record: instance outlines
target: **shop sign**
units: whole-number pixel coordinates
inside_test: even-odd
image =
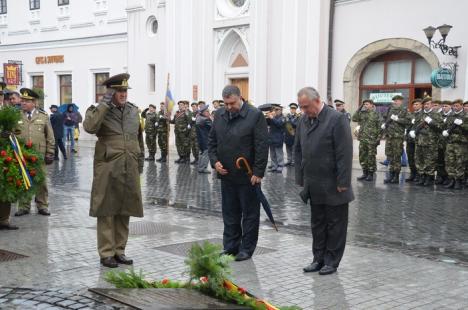
[[[16,63],[5,63],[4,66],[4,82],[8,85],[20,85],[21,83],[21,73],[20,75],[21,70],[20,65]]]
[[[63,63],[64,63],[64,55],[53,55],[51,56],[39,56],[35,58],[35,60],[36,64],[40,65],[41,64]]]
[[[432,71],[431,78],[432,85],[438,88],[443,88],[450,87],[452,84],[454,80],[454,74],[452,70],[448,68],[439,68]]]
[[[402,96],[402,93],[400,92],[394,92],[388,93],[370,93],[368,98],[374,101],[374,103],[391,103],[394,96],[398,95]]]

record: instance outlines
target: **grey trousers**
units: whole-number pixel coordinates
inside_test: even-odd
[[[207,169],[209,162],[208,149],[207,149],[203,151],[200,151],[198,162],[198,171],[201,172]]]
[[[284,165],[284,160],[283,147],[270,146],[270,155],[271,161],[272,171],[282,171],[282,169]]]
[[[293,150],[293,145],[286,145],[287,161],[287,163],[293,164],[294,163]]]

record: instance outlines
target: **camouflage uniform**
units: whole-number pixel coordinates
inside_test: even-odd
[[[405,107],[401,106],[392,105],[389,110],[386,116],[385,122],[386,126],[385,131],[386,140],[385,153],[389,161],[389,169],[391,176],[396,176],[397,179],[401,169],[401,157],[403,149],[404,138],[405,128],[408,123],[408,113]],[[391,119],[392,114],[398,116],[397,122]]]
[[[185,163],[185,162],[189,161],[190,153],[190,145],[191,119],[187,111],[182,112],[180,111],[175,114],[175,115],[172,121],[173,124],[175,124],[174,132],[175,132],[176,147],[180,158],[177,163],[181,162]]]
[[[157,150],[156,141],[156,128],[155,124],[157,120],[157,116],[155,112],[147,112],[145,116],[145,140],[149,153],[149,158],[147,159],[153,160]]]
[[[193,163],[195,164],[198,161],[199,151],[197,136],[195,122],[197,113],[190,111],[188,113],[191,121],[190,124],[190,148],[192,152],[194,159]]]
[[[359,147],[359,161],[364,173],[363,176],[373,175],[376,170],[376,161],[377,145],[379,137],[380,127],[380,121],[379,114],[374,110],[362,110],[354,112],[351,120],[358,123],[360,127],[358,135]],[[369,181],[373,179],[370,176]],[[364,177],[359,178],[364,180]]]
[[[445,181],[446,181],[448,176],[445,165],[445,155],[447,142],[447,138],[439,134],[438,139],[438,155],[437,162],[436,166],[437,176],[436,184],[441,184]],[[442,128],[444,127],[448,118],[452,113],[450,110],[448,113],[441,112],[442,122],[443,120]]]
[[[421,178],[419,183],[421,186],[424,180],[424,185],[430,185],[434,178],[438,153],[438,146],[437,144],[441,129],[442,122],[441,114],[431,109],[429,112],[424,111],[416,121],[415,127],[416,139],[415,159],[417,171]],[[429,117],[433,120],[429,124],[425,121],[425,117]]]
[[[168,120],[165,115],[165,111],[158,111],[155,125],[157,133],[157,138],[159,149],[160,147],[161,157],[156,161],[161,162],[166,162],[166,160],[168,152],[168,142],[169,124]]]
[[[445,163],[448,175],[452,182],[447,187],[455,186],[456,190],[461,188],[461,184],[465,176],[465,161],[468,155],[467,153],[468,139],[467,137],[468,133],[468,115],[462,111],[458,113],[453,113],[449,115],[445,124],[444,129],[448,131],[447,143],[445,157]],[[457,125],[454,123],[456,119],[462,120],[463,124]]]
[[[416,120],[420,120],[420,116],[422,113],[422,109],[408,113],[408,125],[406,129],[406,138],[405,136],[406,144],[406,149],[408,160],[408,164],[410,168],[411,173],[411,177],[405,180],[408,181],[419,181],[419,177],[417,177],[417,171],[415,159],[415,153],[416,143],[414,138],[410,137],[409,132],[415,129],[418,124]]]

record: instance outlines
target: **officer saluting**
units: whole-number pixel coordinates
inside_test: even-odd
[[[97,106],[92,106],[86,111],[86,115],[83,125],[86,131],[97,136],[94,159],[94,176],[92,188],[90,216],[97,217],[97,243],[102,265],[113,268],[121,264],[132,265],[133,261],[125,256],[125,249],[128,238],[130,216],[143,217],[143,212],[139,174],[143,165],[144,153],[142,130],[140,125],[138,107],[127,101],[127,94],[129,74],[120,74],[110,78],[102,83],[108,88],[106,94]]]

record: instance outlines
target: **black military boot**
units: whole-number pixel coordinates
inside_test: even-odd
[[[393,179],[394,173],[395,172],[389,172],[388,176],[385,180],[384,178],[384,184],[391,183],[389,182]]]
[[[192,165],[197,165],[198,163],[198,158],[196,158],[191,162],[189,163]]]
[[[415,179],[413,181],[414,183],[418,183],[420,180],[420,175],[417,173],[415,173]]]
[[[450,188],[453,188],[455,184],[455,179],[451,178],[450,177],[448,184],[447,184],[443,187],[448,189]]]
[[[454,183],[454,187],[452,187],[456,190],[460,190],[462,189],[461,180],[462,179],[456,179]]]
[[[424,186],[429,186],[434,185],[434,176],[428,175],[427,177],[426,175],[425,181],[423,185]]]
[[[182,157],[180,163],[181,164],[188,164],[190,161],[189,157]]]
[[[146,160],[144,161],[155,161],[155,155],[154,153],[150,153],[148,157],[144,159]]]
[[[449,184],[451,181],[451,179],[447,177],[446,177],[443,182],[442,185],[444,185],[444,186]]]
[[[374,178],[373,177],[374,173],[372,172],[368,172],[368,174],[365,180],[366,181],[373,181]]]
[[[424,185],[426,177],[427,176],[423,174],[421,175],[420,176],[418,183],[416,183],[416,185],[420,185],[420,186]]]
[[[357,177],[357,180],[361,181],[366,179],[368,175],[368,171],[367,170],[363,170],[363,174],[361,176]]]
[[[407,182],[411,182],[415,181],[416,176],[416,172],[412,171],[411,172],[409,177],[404,180]]]
[[[173,162],[177,164],[178,164],[182,162],[183,158],[184,157],[179,157],[178,159]]]
[[[439,175],[437,175],[435,180],[435,184],[438,185],[444,184],[443,183],[445,178]]]
[[[395,172],[391,180],[390,181],[391,184],[398,184],[399,182],[399,172]]]
[[[162,153],[160,158],[155,161],[162,163],[166,163],[167,161],[167,155],[164,153]]]

